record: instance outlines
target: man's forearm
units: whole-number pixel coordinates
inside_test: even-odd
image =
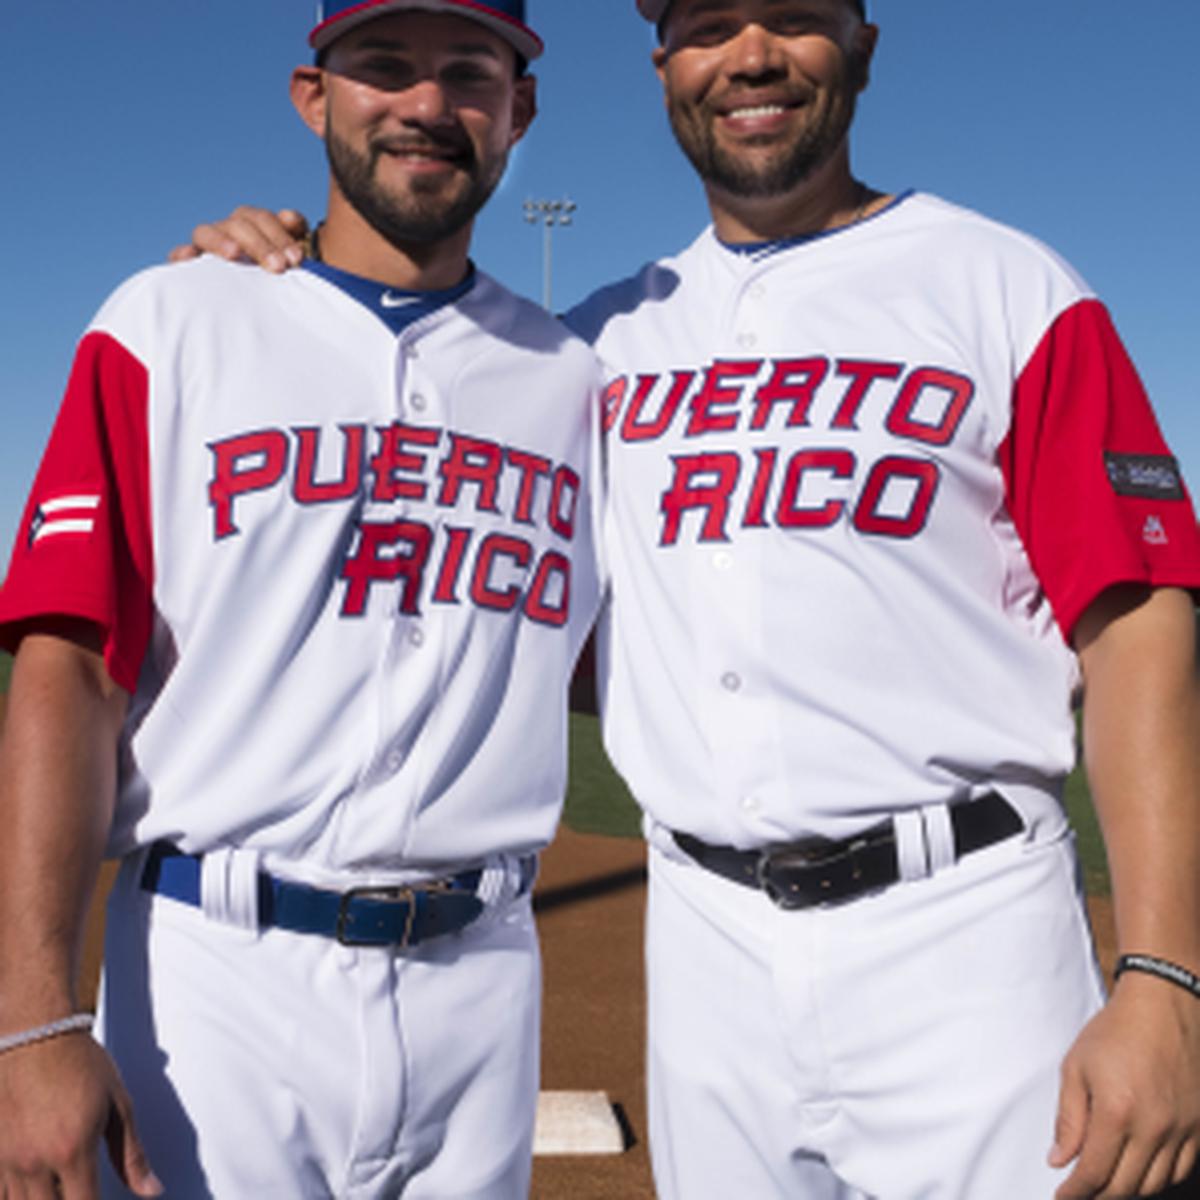
[[[1188,594],[1165,588],[1131,605],[1131,595],[1102,598],[1080,624],[1080,651],[1085,683],[1084,716],[1085,758],[1095,803],[1104,833],[1112,877],[1119,951],[1152,953],[1200,971],[1200,704],[1195,667],[1195,612]]]
[[[23,640],[14,665],[0,751],[0,941],[0,1034],[39,1025],[77,1011],[76,978],[82,926],[110,824],[115,791],[116,748],[128,698],[109,678],[88,628],[62,625],[52,633],[32,633]]]

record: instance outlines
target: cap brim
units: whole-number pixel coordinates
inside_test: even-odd
[[[544,52],[544,43],[534,32],[519,21],[484,7],[473,0],[365,0],[362,4],[344,11],[318,25],[309,36],[309,45],[319,52],[350,30],[366,22],[394,12],[417,10],[458,16],[482,24],[511,45],[525,61],[532,61]]]

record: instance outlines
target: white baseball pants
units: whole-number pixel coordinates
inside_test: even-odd
[[[1048,1200],[1065,1174],[1048,1168],[1062,1057],[1105,997],[1080,892],[1072,840],[1062,837],[1037,845],[1019,837],[969,855],[938,873],[835,908],[782,912],[758,891],[721,879],[681,856],[651,847],[648,925],[650,1143],[659,1200],[1014,1200]]]
[[[139,890],[137,864],[124,868],[110,899],[100,1029],[131,1093],[140,1133],[170,1200],[392,1200],[525,1200],[528,1194],[539,1069],[540,961],[528,895],[486,915],[466,930],[401,953],[379,948],[347,948],[331,939],[282,931],[248,932],[210,919],[199,909]],[[126,1195],[110,1176],[105,1196]]]

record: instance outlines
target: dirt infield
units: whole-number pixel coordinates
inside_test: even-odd
[[[549,1090],[605,1091],[618,1110],[626,1129],[628,1149],[619,1156],[538,1158],[534,1164],[532,1200],[653,1200],[646,1137],[643,1053],[644,999],[641,949],[645,890],[644,846],[635,839],[583,835],[564,828],[544,858],[536,895],[544,962],[544,1021],[542,1087]],[[1089,901],[1103,967],[1110,973],[1113,959],[1112,907],[1105,897]],[[94,910],[85,967],[87,979],[94,980],[99,950],[100,920]]]

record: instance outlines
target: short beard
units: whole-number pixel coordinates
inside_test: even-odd
[[[851,82],[852,74],[848,71],[837,90],[792,144],[761,164],[723,149],[716,141],[713,125],[702,109],[685,106],[670,97],[668,113],[677,141],[699,175],[706,184],[730,195],[747,199],[764,199],[785,195],[808,180],[836,154],[851,127],[856,109],[856,94]]]
[[[432,245],[455,235],[471,222],[493,193],[504,171],[506,156],[483,167],[469,146],[465,147],[463,167],[468,181],[454,196],[446,197],[441,183],[423,186],[419,180],[414,182],[411,195],[405,198],[389,194],[375,179],[378,161],[386,151],[371,145],[366,154],[360,154],[333,132],[327,124],[325,142],[331,173],[343,196],[373,229],[397,248]]]

